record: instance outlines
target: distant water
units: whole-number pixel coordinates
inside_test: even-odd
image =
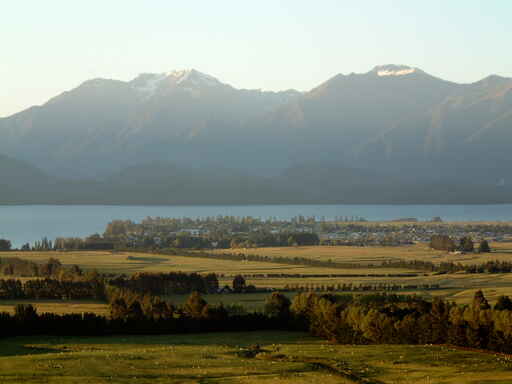
[[[341,216],[356,216],[375,221],[388,220],[407,217],[413,217],[423,221],[439,215],[444,221],[512,221],[512,203],[501,205],[262,205],[240,206],[85,206],[52,206],[46,205],[24,206],[0,206],[0,238],[8,238],[16,248],[27,241],[31,243],[45,236],[51,239],[60,236],[68,237],[73,236],[82,237],[95,233],[103,233],[107,223],[114,219],[129,219],[137,221],[149,216],[177,217],[238,216],[249,216],[267,218],[289,219],[299,215],[329,219]]]

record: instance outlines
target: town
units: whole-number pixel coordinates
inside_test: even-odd
[[[512,224],[507,222],[474,222],[462,223],[444,222],[439,218],[421,222],[411,218],[385,222],[370,222],[361,217],[339,217],[334,220],[328,220],[321,218],[297,216],[289,220],[270,219],[264,220],[252,217],[237,217],[227,216],[203,218],[147,218],[138,223],[128,220],[114,220],[108,224],[103,235],[96,234],[84,239],[55,239],[55,249],[106,248],[181,248],[206,249],[248,248],[274,246],[330,245],[337,246],[391,246],[408,245],[416,243],[429,243],[434,235],[448,236],[454,239],[469,238],[476,242],[484,240],[495,242],[511,241],[512,235]]]

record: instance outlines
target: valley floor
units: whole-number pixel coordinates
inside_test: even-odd
[[[383,345],[334,345],[303,333],[281,332],[259,332],[237,333],[227,333],[151,336],[73,337],[21,337],[0,339],[0,383],[95,383],[248,383],[294,383],[455,384],[512,384],[512,357],[443,346]],[[439,284],[440,289],[398,292],[430,297],[437,296],[463,304],[471,303],[475,290],[481,289],[492,304],[500,294],[512,295],[512,274],[472,274],[458,273],[441,275],[419,271],[412,277],[377,277],[370,274],[397,273],[376,266],[380,261],[398,259],[418,259],[439,262],[447,259],[463,263],[483,263],[487,260],[511,261],[512,257],[512,244],[498,244],[492,254],[449,255],[427,249],[422,245],[403,247],[302,247],[250,249],[251,253],[274,256],[325,258],[362,265],[352,269],[321,268],[274,262],[236,262],[221,259],[128,252],[7,252],[2,254],[41,262],[55,256],[66,265],[78,264],[86,270],[97,269],[101,272],[123,273],[180,271],[219,274],[221,284],[231,284],[233,274],[270,274],[265,277],[247,277],[248,283],[261,287],[280,289],[293,284],[315,284],[362,283]],[[39,312],[70,313],[93,312],[107,316],[109,311],[107,304],[91,300],[0,300],[0,311],[12,311],[16,303],[33,303]],[[249,310],[261,310],[269,292],[250,294],[204,295],[208,303],[241,304]],[[357,273],[369,274],[362,277],[315,277],[315,274]],[[305,273],[300,278],[272,277],[274,273]],[[189,295],[173,295],[165,298],[180,305]],[[291,297],[295,292],[285,292]]]

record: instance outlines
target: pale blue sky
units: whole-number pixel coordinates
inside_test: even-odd
[[[0,116],[6,116],[35,104],[40,104],[90,78],[101,77],[128,80],[143,72],[165,72],[174,69],[193,68],[212,75],[236,87],[278,90],[292,88],[308,90],[338,73],[366,72],[376,65],[392,63],[416,66],[436,76],[458,82],[474,82],[492,73],[512,77],[512,0],[351,0],[262,0],[254,1],[232,0],[203,1],[141,0],[94,0],[82,1],[60,0],[0,0]]]

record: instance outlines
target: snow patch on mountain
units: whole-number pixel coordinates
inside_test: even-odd
[[[415,72],[415,69],[411,68],[410,69],[394,70],[382,70],[377,72],[377,75],[380,76],[398,76],[407,75],[412,73]]]
[[[371,71],[380,77],[387,76],[401,76],[408,75],[414,73],[418,71],[416,68],[408,67],[409,66],[399,65],[390,64],[388,65],[377,66]]]
[[[132,88],[140,92],[144,99],[151,98],[162,86],[177,86],[188,92],[195,92],[205,87],[213,87],[223,85],[220,81],[212,76],[205,74],[193,69],[186,69],[184,70],[176,70],[169,72],[156,74],[152,73],[148,73],[142,74],[130,82]]]
[[[176,84],[186,84],[189,86],[216,86],[222,84],[220,81],[212,76],[205,74],[193,69],[187,69],[185,70],[181,70],[173,71],[168,74],[168,77],[174,80]]]
[[[163,80],[168,76],[165,72],[160,74],[141,74],[135,79],[131,81],[131,87],[136,90],[140,92],[144,96],[147,98],[151,97],[156,91],[160,85]]]

